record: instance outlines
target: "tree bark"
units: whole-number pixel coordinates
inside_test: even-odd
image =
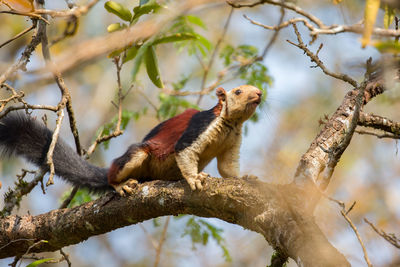
[[[96,200],[74,208],[54,210],[47,213],[35,216],[26,215],[21,217],[15,215],[6,217],[0,221],[0,258],[22,255],[35,243],[41,240],[47,240],[30,248],[30,252],[54,251],[66,246],[81,242],[92,236],[102,234],[118,228],[137,223],[153,218],[166,215],[191,214],[203,217],[215,217],[230,223],[238,224],[245,228],[262,234],[271,246],[295,260],[300,266],[349,266],[347,260],[328,241],[314,221],[313,217],[303,211],[302,203],[297,201],[304,197],[303,192],[292,185],[274,185],[256,181],[250,181],[232,178],[227,179],[209,178],[206,183],[205,188],[199,192],[192,192],[187,184],[183,181],[176,182],[154,181],[138,185],[133,195],[123,199],[112,192]]]

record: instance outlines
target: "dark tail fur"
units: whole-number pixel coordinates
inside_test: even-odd
[[[13,112],[0,119],[0,144],[1,154],[8,156],[14,155],[21,156],[38,166],[46,166],[48,149],[50,145],[52,137],[52,132],[42,123],[33,118],[22,113]],[[107,181],[107,169],[97,167],[82,159],[75,151],[59,138],[54,150],[53,159],[56,174],[75,186],[87,188],[92,191],[101,192],[112,190]]]

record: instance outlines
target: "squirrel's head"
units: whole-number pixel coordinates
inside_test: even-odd
[[[242,85],[231,90],[227,92],[221,87],[216,90],[216,94],[219,100],[219,104],[223,106],[220,115],[227,119],[242,122],[250,118],[255,111],[256,107],[260,104],[261,100],[262,92],[261,90],[253,86],[249,85]]]

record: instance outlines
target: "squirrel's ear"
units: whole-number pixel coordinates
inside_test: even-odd
[[[225,101],[226,97],[226,90],[225,92],[224,88],[220,87],[218,89],[217,87],[216,94],[217,96],[220,101]]]

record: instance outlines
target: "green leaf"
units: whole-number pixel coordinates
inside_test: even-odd
[[[54,258],[44,258],[46,259],[41,259],[33,262],[26,266],[27,267],[35,267],[41,264],[49,261],[54,260]]]
[[[387,30],[392,23],[394,19],[395,15],[395,13],[394,8],[391,7],[386,4],[384,7],[385,12],[384,15],[384,26]]]
[[[132,19],[132,24],[136,23],[139,18],[143,15],[151,13],[151,12],[155,13],[162,7],[154,0],[150,0],[143,4],[142,4],[138,6],[133,9],[134,15]]]
[[[187,76],[182,76],[180,80],[178,82],[174,83],[172,83],[173,89],[176,91],[178,91],[184,88],[184,87],[190,79],[190,74]]]
[[[383,42],[378,42],[374,43],[375,48],[380,52],[383,53],[400,53],[400,45],[398,42],[394,41],[381,41]]]
[[[192,249],[196,249],[195,244],[207,245],[210,236],[216,241],[217,245],[222,248],[223,256],[227,262],[232,260],[228,250],[225,245],[225,241],[222,235],[223,229],[215,227],[215,226],[202,219],[198,219],[194,216],[188,219],[186,226],[182,235],[182,237],[187,235],[191,237],[192,245]]]
[[[131,12],[127,8],[120,4],[114,1],[107,1],[104,5],[104,6],[107,11],[116,15],[122,19],[126,21],[130,22],[132,18],[132,16]]]
[[[149,46],[150,45],[146,44],[140,47],[135,57],[135,60],[134,65],[132,69],[132,81],[135,81],[136,79],[136,77],[140,69],[141,63],[142,65],[144,55]]]
[[[204,29],[206,29],[206,25],[204,23],[201,19],[200,17],[192,15],[187,15],[186,18],[189,22],[198,26]]]
[[[224,65],[225,67],[229,66],[232,62],[232,58],[235,52],[235,51],[234,47],[230,45],[226,45],[221,51],[220,54],[220,58],[223,58],[224,60]]]
[[[109,53],[107,57],[109,58],[113,58],[120,55],[124,50],[125,49],[119,49],[117,50],[116,50],[110,53],[110,55]]]
[[[155,85],[159,88],[163,88],[164,86],[161,79],[160,72],[158,66],[158,62],[156,56],[155,51],[153,46],[149,46],[145,53],[145,61],[147,73],[150,79],[153,83]]]
[[[125,63],[135,58],[138,53],[139,50],[141,46],[137,46],[135,45],[131,47],[126,50],[126,52],[125,56],[123,60],[123,63]]]
[[[153,221],[153,226],[155,227],[159,227],[161,225],[159,219],[160,218],[155,218],[151,221]]]
[[[120,23],[112,23],[114,24],[110,24],[107,28],[107,30],[109,33],[124,29],[124,28],[128,27],[124,24],[121,25]]]
[[[180,107],[181,108],[185,109],[189,108],[193,108],[198,109],[198,107],[197,106],[192,104],[188,101],[183,98],[175,96],[168,95],[160,92],[159,97],[160,103],[161,103],[159,108],[157,112],[157,117],[162,119],[166,119],[170,118],[174,116],[178,113]]]
[[[175,42],[189,40],[197,39],[197,36],[193,34],[189,33],[175,33],[177,34],[162,37],[158,39],[156,39],[153,43],[153,45],[155,45],[163,43]]]
[[[195,35],[197,39],[206,49],[210,51],[212,49],[212,45],[210,41],[203,36],[199,34],[195,33],[194,35]]]

